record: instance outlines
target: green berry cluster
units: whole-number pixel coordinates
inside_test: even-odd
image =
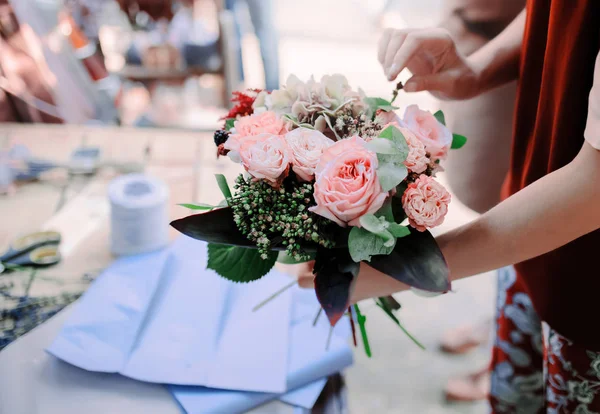
[[[255,181],[251,178],[239,175],[234,186],[235,196],[228,201],[233,210],[235,223],[242,233],[250,240],[256,243],[262,258],[266,259],[270,250],[276,246],[285,246],[287,254],[296,260],[306,260],[310,257],[303,249],[302,245],[311,242],[331,249],[334,245],[328,229],[332,223],[307,210],[310,206],[314,205],[313,192],[313,185],[309,183],[300,183],[290,177],[279,188],[275,188],[263,181]]]

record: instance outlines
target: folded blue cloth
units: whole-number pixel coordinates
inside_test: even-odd
[[[206,268],[206,244],[181,236],[171,247],[159,252],[120,258],[99,277],[76,305],[71,316],[47,351],[61,359],[89,371],[113,372],[144,381],[167,384],[181,405],[191,413],[210,412],[205,407],[227,407],[226,412],[243,411],[269,400],[280,397],[293,403],[310,405],[319,393],[317,381],[350,365],[353,360],[347,341],[347,323],[340,326],[331,340],[329,350],[325,350],[329,329],[325,317],[313,328],[312,321],[319,307],[314,292],[291,288],[256,312],[251,311],[256,304],[289,282],[289,277],[274,271],[259,281],[243,285],[230,283]],[[299,390],[283,396],[287,390]]]

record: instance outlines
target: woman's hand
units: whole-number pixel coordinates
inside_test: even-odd
[[[351,298],[351,303],[355,303],[361,300],[371,298],[390,295],[397,292],[408,290],[408,286],[376,270],[364,263],[361,263],[359,274],[355,283]],[[314,276],[313,272],[314,266],[314,261],[286,266],[288,272],[296,277],[300,286],[304,288],[314,288]]]
[[[379,43],[378,58],[388,79],[393,82],[404,68],[408,68],[413,75],[403,87],[406,92],[428,91],[440,99],[468,99],[478,95],[481,91],[479,85],[479,75],[474,67],[458,51],[452,38],[447,30],[438,28],[432,29],[407,29],[403,30],[387,29],[384,33]]]

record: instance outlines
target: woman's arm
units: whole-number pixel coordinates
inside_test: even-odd
[[[518,192],[472,222],[440,236],[437,240],[449,266],[452,280],[456,280],[496,269],[533,258],[558,248],[584,235],[600,228],[600,126],[600,53],[595,64],[594,84],[589,97],[588,117],[583,147],[574,160],[564,167],[547,175]],[[354,301],[372,297],[388,295],[409,288],[366,265],[362,265],[353,296]]]
[[[570,164],[544,177],[515,194],[472,222],[439,236],[437,240],[449,266],[452,281],[493,270],[530,259],[560,247],[600,227],[600,151],[586,142],[579,154]],[[354,291],[352,300],[356,301],[372,297],[383,296],[408,289],[406,285],[399,282],[365,264],[361,264],[361,268]]]
[[[526,19],[526,9],[524,9],[500,34],[470,56],[468,60],[478,74],[478,88],[481,93],[510,82],[518,78],[519,70],[519,63]]]

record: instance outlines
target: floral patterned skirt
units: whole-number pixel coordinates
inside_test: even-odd
[[[498,296],[496,322],[496,338],[492,355],[492,385],[489,399],[492,413],[499,414],[534,414],[538,413],[559,414],[600,414],[600,353],[583,348],[562,336],[540,320],[535,311],[525,286],[512,267],[499,270],[498,279]]]

